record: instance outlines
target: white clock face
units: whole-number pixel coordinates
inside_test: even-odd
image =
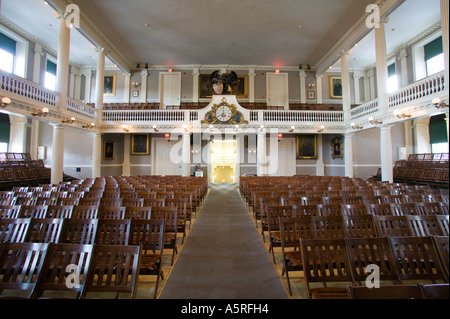
[[[232,116],[232,112],[230,108],[226,106],[220,106],[216,111],[216,117],[219,121],[224,122],[228,121],[231,117]]]

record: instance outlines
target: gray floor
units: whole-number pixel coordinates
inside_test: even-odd
[[[289,298],[251,219],[243,202],[240,197],[235,184],[212,184],[207,198],[203,206],[167,281],[160,295],[160,299],[285,299]]]

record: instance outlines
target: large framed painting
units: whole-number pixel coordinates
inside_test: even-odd
[[[213,87],[209,87],[210,75],[211,74],[200,74],[199,77],[199,97],[202,98],[211,98],[214,93]],[[231,92],[232,95],[236,95],[237,98],[248,98],[248,76],[246,75],[238,75],[239,82],[238,86],[235,91]]]
[[[297,135],[296,143],[297,147],[297,158],[300,159],[317,159],[317,135],[313,134],[303,134],[301,135]]]
[[[115,148],[114,142],[110,141],[104,141],[104,146],[103,159],[106,160],[114,160],[114,146]]]
[[[148,155],[149,153],[149,134],[132,134],[131,137],[131,154],[134,155]]]
[[[115,96],[116,94],[116,83],[117,75],[115,74],[107,74],[109,75],[104,75],[104,96]]]
[[[338,76],[330,76],[329,79],[329,88],[330,96],[331,98],[340,99],[342,98],[342,78]]]

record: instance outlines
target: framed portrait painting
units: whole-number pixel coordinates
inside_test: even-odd
[[[330,76],[329,79],[329,86],[330,96],[331,98],[340,99],[342,98],[342,78],[339,76]]]
[[[131,137],[131,154],[134,155],[148,155],[149,153],[149,134],[132,134]]]
[[[333,159],[340,158],[342,159],[343,157],[343,143],[342,138],[335,137],[331,142],[332,153],[332,157]]]
[[[309,91],[308,90],[307,95],[308,100],[314,100],[316,98],[315,95],[315,91]]]
[[[313,134],[306,134],[304,135],[297,135],[296,143],[297,153],[297,158],[300,159],[317,159],[317,135]]]
[[[110,141],[104,141],[104,145],[103,158],[105,160],[114,160],[114,146],[115,148],[114,142]]]
[[[115,96],[116,94],[116,81],[117,75],[115,74],[109,74],[104,76],[104,96]]]
[[[210,74],[199,74],[199,98],[211,98],[215,94],[213,88],[209,86]],[[239,83],[235,90],[237,91],[232,91],[231,94],[239,98],[248,98],[248,75],[238,75]]]

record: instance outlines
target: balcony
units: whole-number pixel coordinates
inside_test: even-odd
[[[66,98],[66,108],[60,106],[61,97],[58,92],[51,91],[37,84],[12,74],[0,71],[0,96],[7,96],[13,101],[4,111],[31,117],[31,113],[39,112],[44,107],[49,109],[49,113],[45,120],[52,122],[59,122],[65,118],[76,117],[75,125],[83,126],[92,122],[96,124],[94,129],[103,132],[121,132],[122,125],[134,126],[139,127],[139,131],[151,131],[154,124],[168,130],[185,125],[200,127],[207,126],[201,123],[202,110],[195,109],[189,110],[149,110],[145,109],[125,110],[104,110],[100,112],[91,106],[70,98]],[[361,125],[367,123],[369,117],[383,118],[383,123],[394,123],[400,121],[392,112],[396,110],[408,111],[412,118],[427,116],[437,112],[431,102],[436,96],[442,100],[448,100],[448,88],[445,82],[445,72],[441,72],[412,84],[384,97],[387,106],[384,110],[380,108],[379,98],[355,107],[347,112],[330,110],[248,110],[248,127],[255,128],[261,125],[268,127],[276,127],[282,132],[292,131],[294,125],[297,133],[304,132],[312,133],[317,131],[317,127],[324,125],[327,129],[326,133],[344,133],[352,130],[349,122],[356,122]]]

